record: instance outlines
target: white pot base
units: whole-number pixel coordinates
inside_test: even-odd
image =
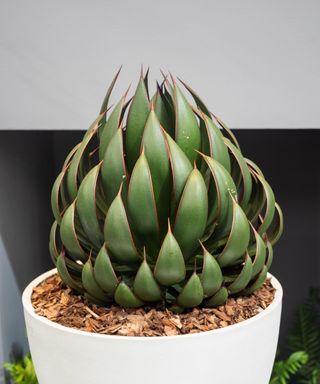
[[[240,323],[216,330],[188,335],[152,337],[130,337],[95,334],[65,327],[35,314],[31,302],[32,288],[57,271],[54,269],[40,276],[31,282],[23,293],[23,305],[30,348],[38,378],[40,384],[150,384],[193,384],[197,383],[214,384],[267,384],[270,377],[277,345],[281,314],[282,290],[280,283],[271,275],[273,285],[276,289],[276,295],[269,307],[259,314]]]

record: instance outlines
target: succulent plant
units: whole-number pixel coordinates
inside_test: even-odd
[[[99,115],[84,135],[82,141],[73,148],[67,157],[52,189],[52,208],[55,219],[50,234],[50,253],[62,280],[71,288],[84,295],[91,301],[104,305],[117,304],[124,307],[163,306],[178,311],[197,306],[213,307],[224,303],[229,296],[252,293],[264,283],[273,257],[273,246],[281,235],[283,226],[282,214],[272,190],[258,166],[243,156],[238,143],[233,134],[218,117],[212,114],[192,88],[180,80],[164,75],[161,83],[157,83],[155,95],[149,98],[148,72],[144,75],[142,71],[134,96],[127,100],[128,90],[113,108],[109,108],[109,99],[118,76],[118,72],[109,87]]]

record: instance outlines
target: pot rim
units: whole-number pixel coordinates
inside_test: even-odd
[[[157,340],[167,340],[197,337],[204,337],[214,333],[215,334],[221,334],[235,331],[239,328],[247,326],[263,319],[277,309],[282,303],[283,291],[281,284],[270,272],[267,277],[271,278],[271,283],[276,290],[274,299],[268,307],[256,315],[239,323],[220,328],[207,331],[183,335],[161,336],[150,337],[146,336],[126,336],[102,334],[89,332],[73,328],[67,327],[52,321],[42,316],[36,314],[31,303],[31,297],[33,288],[39,284],[45,279],[56,273],[58,269],[54,268],[40,275],[30,282],[23,292],[22,297],[22,301],[24,309],[31,317],[49,327],[62,331],[78,335],[84,337],[102,338],[109,339],[121,340],[124,342],[127,340],[131,340],[149,342],[154,342]]]

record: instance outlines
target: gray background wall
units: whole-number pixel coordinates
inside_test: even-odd
[[[319,184],[317,151],[320,143],[319,133],[306,128],[320,128],[319,90],[320,86],[320,25],[318,20],[320,2],[316,0],[231,0],[223,2],[216,0],[136,1],[32,0],[1,0],[0,5],[0,299],[0,362],[8,357],[11,341],[24,341],[24,324],[21,316],[20,291],[34,276],[50,267],[47,246],[48,232],[51,219],[49,196],[51,184],[66,151],[81,134],[78,130],[86,129],[97,113],[107,84],[120,64],[125,65],[115,96],[119,95],[131,81],[137,78],[140,64],[151,65],[153,78],[159,68],[169,69],[188,81],[203,97],[214,111],[233,128],[244,128],[237,133],[246,153],[261,164],[275,189],[286,214],[286,231],[277,249],[273,271],[281,278],[286,290],[283,335],[287,331],[293,308],[306,293],[308,286],[319,283],[320,276],[319,255]],[[286,129],[286,131],[267,131],[262,128]]]
[[[141,63],[151,66],[156,72],[160,68],[169,69],[192,84],[218,115],[225,119],[231,127],[252,128],[320,128],[320,110],[317,105],[320,86],[320,41],[319,24],[320,2],[316,0],[160,0],[89,0],[1,0],[0,5],[0,79],[2,96],[0,106],[0,129],[85,129],[95,115],[104,93],[106,84],[120,65],[124,63],[123,79],[119,84],[119,91],[123,92],[128,83],[135,80]]]

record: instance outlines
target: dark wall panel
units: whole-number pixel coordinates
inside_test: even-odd
[[[286,334],[291,324],[293,310],[306,296],[310,286],[320,286],[319,221],[320,201],[318,148],[320,144],[320,131],[312,130],[260,130],[239,130],[235,132],[245,156],[256,162],[263,170],[267,179],[270,183],[284,212],[285,222],[285,230],[282,238],[275,248],[275,256],[272,271],[279,279],[283,285],[285,291],[282,326],[282,335]],[[47,249],[49,228],[53,219],[50,208],[50,189],[68,151],[82,139],[83,131],[57,131],[55,132],[0,132],[0,214],[0,230],[15,274],[21,289],[35,275],[52,266]]]

